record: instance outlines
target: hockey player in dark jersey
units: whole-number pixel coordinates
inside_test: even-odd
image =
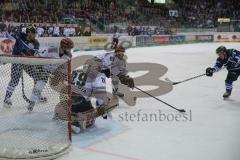
[[[120,38],[119,32],[117,30],[116,28],[116,30],[112,37],[112,44],[111,49],[115,49],[118,45],[119,41],[119,36]]]
[[[239,51],[235,49],[228,49],[224,46],[221,46],[216,49],[216,52],[218,56],[219,56],[214,66],[215,67],[208,67],[206,70],[206,75],[211,77],[214,74],[212,73],[219,71],[224,65],[228,71],[228,73],[225,82],[225,87],[226,91],[223,95],[224,98],[228,98],[231,94],[233,86],[233,82],[237,80],[240,74],[240,51]]]
[[[34,26],[30,25],[31,26],[28,26],[26,30],[26,34],[24,33],[17,33],[11,36],[11,38],[13,38],[16,40],[14,48],[12,54],[15,56],[34,56],[34,54],[39,48],[39,42],[35,39],[36,35],[36,30]],[[22,77],[23,71],[24,70],[32,77],[35,79],[34,75],[31,75],[31,67],[28,65],[16,64],[12,64],[11,69],[11,79],[7,87],[6,96],[5,94],[4,102],[4,106],[9,107],[12,105],[11,98],[13,92],[18,84],[21,77]]]
[[[34,107],[37,102],[46,102],[47,100],[47,98],[42,96],[41,93],[44,88],[46,85],[48,80],[49,74],[54,73],[56,68],[57,70],[57,66],[51,65],[38,65],[37,69],[32,67],[31,73],[33,73],[37,71],[37,74],[33,74],[32,78],[34,79],[34,87],[31,95],[29,104],[27,108],[30,111],[32,111]],[[58,47],[53,47],[43,51],[44,52],[36,52],[36,56],[41,57],[51,57],[58,58],[71,59],[72,56],[71,51],[71,50],[74,46],[74,45],[73,41],[69,38],[65,37],[60,42],[60,46]]]

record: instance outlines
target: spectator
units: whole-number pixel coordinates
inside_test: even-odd
[[[43,37],[44,33],[44,31],[45,31],[43,27],[39,24],[37,28],[37,33],[38,37]]]
[[[52,23],[48,28],[48,35],[53,36],[54,27]]]
[[[58,23],[55,27],[54,25],[53,34],[53,36],[56,37],[60,36],[60,29]]]

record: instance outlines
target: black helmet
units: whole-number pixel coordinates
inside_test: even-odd
[[[26,31],[26,33],[31,33],[29,32],[33,33],[37,33],[37,31],[35,27],[31,24],[32,25],[27,26]]]
[[[216,49],[216,52],[217,54],[222,53],[227,51],[226,47],[222,45],[220,46]]]

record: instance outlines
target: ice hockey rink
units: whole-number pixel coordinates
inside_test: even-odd
[[[107,120],[101,118],[97,118],[95,126],[86,130],[80,134],[73,134],[71,151],[67,154],[57,159],[62,160],[161,160],[229,160],[240,160],[240,149],[240,79],[234,83],[234,88],[231,96],[228,100],[223,100],[222,95],[225,91],[224,83],[227,72],[226,70],[221,70],[212,77],[203,76],[189,81],[172,86],[172,90],[158,97],[160,99],[168,103],[177,108],[186,110],[186,114],[183,115],[164,104],[148,96],[144,98],[137,97],[136,106],[129,106],[120,99],[118,108],[112,112],[112,117]],[[220,45],[224,45],[228,48],[234,48],[240,50],[240,43],[198,43],[192,44],[170,45],[154,47],[131,48],[126,51],[129,64],[142,63],[154,63],[163,65],[167,70],[159,79],[159,81],[166,81],[166,79],[176,82],[180,81],[205,73],[205,68],[213,66],[217,57],[214,50]],[[105,51],[84,51],[74,52],[74,56],[102,54]],[[147,68],[136,72],[130,72],[130,75],[136,78],[148,73]],[[154,85],[146,85],[137,86],[146,91],[155,89]],[[51,123],[47,126],[53,131],[52,136],[59,134],[58,131],[53,129]],[[112,89],[108,80],[108,90]],[[31,124],[36,128],[38,124]],[[23,106],[23,112],[27,112]],[[24,117],[19,120],[25,121]],[[170,85],[170,81],[165,83]],[[2,100],[4,95],[2,94]]]
[[[190,81],[173,86],[173,88],[169,93],[157,97],[180,109],[185,109],[188,117],[186,121],[167,120],[163,121],[151,121],[148,119],[143,119],[143,115],[148,115],[161,112],[167,115],[177,115],[179,113],[158,101],[150,97],[142,98],[138,98],[135,106],[128,106],[122,101],[117,109],[112,112],[112,119],[105,120],[98,118],[94,127],[78,135],[73,135],[73,143],[71,152],[58,160],[160,160],[158,159],[167,160],[227,160],[239,160],[240,156],[239,147],[240,149],[240,80],[235,81],[232,96],[227,100],[223,100],[222,95],[225,92],[224,83],[227,71],[223,70],[210,77],[204,76]],[[167,67],[168,71],[159,79],[164,80],[167,78],[173,81],[180,81],[198,75],[205,73],[205,69],[215,63],[216,58],[215,49],[220,45],[224,45],[228,48],[234,48],[240,50],[240,43],[200,43],[196,44],[172,45],[167,46],[136,48],[127,49],[128,63],[139,63],[148,62],[161,64]],[[121,118],[127,113],[129,115],[134,115],[141,114],[140,118],[126,119]],[[81,51],[74,54],[96,54],[102,51],[85,52]],[[139,76],[145,72],[129,73],[135,77]],[[140,88],[147,90],[147,86],[141,86]]]

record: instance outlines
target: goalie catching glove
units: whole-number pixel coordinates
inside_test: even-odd
[[[125,85],[126,85],[130,88],[134,88],[135,85],[134,82],[133,78],[132,78],[128,76],[120,75],[119,78],[120,82]]]

